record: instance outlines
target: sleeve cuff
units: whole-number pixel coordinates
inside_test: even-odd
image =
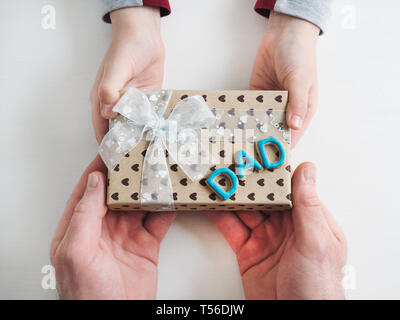
[[[270,11],[274,9],[275,4],[276,0],[257,0],[256,5],[255,3],[254,10],[258,13],[262,15],[262,16],[269,17],[269,15]]]
[[[293,0],[285,0],[287,1],[278,0],[274,7],[274,11],[285,14],[293,16],[310,22],[317,26],[321,30],[319,34],[323,34],[326,29],[326,25],[330,17],[331,13],[331,6],[332,0],[309,0],[305,1]]]
[[[110,14],[113,11],[121,8],[130,7],[142,6],[143,5],[142,0],[102,0],[102,17],[103,21],[107,23],[111,23]]]
[[[143,0],[143,5],[149,6],[160,7],[160,15],[161,17],[168,16],[171,12],[171,10],[170,5],[168,0]]]
[[[147,6],[160,7],[160,13],[161,17],[169,15],[171,11],[170,5],[168,0],[110,0],[102,0],[103,7],[102,16],[103,21],[107,23],[111,23],[110,14],[112,11],[123,8],[130,7],[143,6],[143,5]]]

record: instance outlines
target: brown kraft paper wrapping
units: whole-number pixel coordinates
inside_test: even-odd
[[[239,185],[234,195],[228,200],[222,200],[206,185],[205,180],[215,168],[228,167],[235,172],[235,164],[234,153],[241,148],[251,154],[262,164],[261,160],[255,151],[255,144],[239,144],[239,148],[235,148],[235,141],[224,141],[212,150],[213,156],[221,158],[222,163],[212,167],[207,175],[199,181],[192,182],[184,173],[175,162],[171,163],[167,153],[167,163],[172,184],[175,208],[180,211],[203,210],[285,210],[291,208],[290,151],[290,146],[282,134],[283,130],[290,138],[290,132],[286,125],[285,116],[288,95],[286,91],[203,91],[177,90],[173,93],[166,112],[164,116],[167,116],[179,100],[192,95],[201,95],[216,114],[221,111],[223,116],[216,123],[216,129],[219,125],[238,126],[245,120],[247,128],[251,127],[257,134],[257,140],[272,137],[279,139],[285,149],[285,163],[278,168],[256,171],[246,176],[246,180],[239,180]],[[136,147],[129,152],[113,170],[108,172],[107,187],[107,206],[113,210],[130,211],[141,210],[140,192],[141,184],[141,170],[145,153],[149,142],[142,140]],[[279,156],[275,149],[267,145],[266,150],[272,162]],[[222,186],[230,187],[223,175],[215,179]],[[261,120],[268,128],[267,132],[260,132]],[[254,149],[248,151],[245,146]]]

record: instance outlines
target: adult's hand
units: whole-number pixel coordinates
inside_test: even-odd
[[[304,163],[298,167],[293,176],[292,184],[293,200],[293,207],[292,211],[271,213],[255,212],[208,212],[207,214],[222,233],[236,254],[241,274],[245,294],[248,299],[343,299],[342,278],[342,269],[346,260],[346,244],[343,234],[328,210],[319,199],[316,192],[316,174],[314,165],[310,163]]]
[[[292,130],[292,147],[294,147],[304,133],[315,112],[317,105],[318,88],[317,83],[316,60],[316,42],[320,29],[311,23],[301,19],[272,11],[270,16],[266,33],[262,40],[257,53],[253,68],[250,84],[252,90],[289,90],[289,99],[286,116],[288,125]]]
[[[104,176],[105,168],[98,155],[83,174],[70,199],[60,221],[51,246],[51,261],[56,271],[56,276],[60,299],[152,299],[156,297],[158,256],[160,243],[177,214],[173,212],[154,213],[140,212],[117,212],[109,211],[105,204],[105,180]]]
[[[116,116],[112,109],[115,104],[119,99],[121,91],[127,86],[131,86],[144,89],[160,89],[162,86],[164,67],[165,52],[160,32],[160,13],[159,8],[143,6],[145,7],[132,7],[116,10],[110,13],[111,20],[113,25],[113,34],[110,46],[99,69],[94,85],[91,91],[92,117],[94,127],[97,140],[100,142],[108,130],[108,120]]]

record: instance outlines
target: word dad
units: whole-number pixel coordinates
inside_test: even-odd
[[[238,177],[236,175],[233,171],[225,167],[214,170],[206,180],[207,185],[221,198],[225,200],[229,199],[236,191],[238,187],[238,178],[243,179],[245,178],[245,171],[252,167],[258,171],[263,171],[263,165],[266,169],[271,169],[280,167],[285,161],[285,152],[282,143],[277,139],[273,137],[268,138],[257,141],[256,146],[256,150],[262,161],[262,165],[255,159],[249,155],[244,150],[240,150],[237,154],[236,158],[237,168],[237,173]],[[265,145],[272,144],[276,146],[279,151],[280,156],[278,160],[274,162],[270,161],[265,150]],[[215,178],[220,175],[222,175],[228,178],[230,182],[231,188],[227,191],[222,188],[215,182]]]

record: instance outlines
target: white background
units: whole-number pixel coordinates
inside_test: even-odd
[[[96,153],[96,143],[91,125],[88,95],[98,67],[111,38],[111,26],[100,22],[100,5],[96,0],[2,1],[0,12],[0,106],[1,110],[0,141],[0,298],[57,298],[55,290],[45,290],[41,288],[42,266],[49,264],[49,245],[60,215],[78,177]],[[398,1],[387,0],[383,6],[372,0],[354,1],[337,1],[327,33],[319,39],[318,58],[320,89],[319,110],[308,131],[293,153],[294,166],[305,160],[315,162],[319,170],[319,192],[347,235],[349,251],[348,260],[353,276],[352,288],[346,292],[347,298],[400,298],[399,177],[398,163],[400,159],[398,126],[400,122],[399,100],[400,52],[399,40],[400,21],[399,17],[400,5]],[[174,89],[247,89],[253,60],[260,40],[266,30],[266,20],[251,9],[255,1],[210,0],[171,0],[173,14],[161,21],[167,52],[165,87]],[[187,213],[178,217],[161,245],[158,298],[184,299],[203,298],[240,299],[244,297],[235,258],[225,241],[203,214]],[[41,9],[47,3],[56,8],[56,30],[44,30],[41,26]]]

